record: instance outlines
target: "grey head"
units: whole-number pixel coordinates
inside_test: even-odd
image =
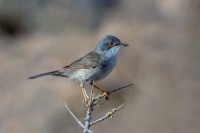
[[[123,43],[116,37],[112,35],[108,35],[106,36],[102,39],[100,40],[95,50],[97,53],[104,53],[102,54],[107,53],[109,53],[110,50],[110,52],[114,51],[119,50],[121,46],[123,47],[130,46],[127,44]]]

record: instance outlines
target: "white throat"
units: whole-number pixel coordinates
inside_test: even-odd
[[[117,57],[120,51],[120,47],[114,47],[108,50],[109,51],[104,51],[101,53],[105,58],[109,59],[110,58]]]

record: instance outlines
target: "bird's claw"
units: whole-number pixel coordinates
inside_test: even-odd
[[[105,99],[108,100],[109,100],[109,95],[110,95],[109,91],[103,91],[104,96],[105,94]]]

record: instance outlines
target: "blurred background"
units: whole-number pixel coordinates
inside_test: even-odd
[[[124,42],[130,44],[130,47],[123,49],[119,58],[117,66],[110,76],[96,84],[104,88],[114,89],[133,82],[135,85],[111,96],[109,101],[103,101],[95,111],[93,118],[98,118],[103,115],[111,109],[118,106],[123,103],[126,103],[125,107],[120,110],[115,114],[113,119],[109,119],[91,128],[96,133],[168,133],[200,133],[200,35],[200,0],[103,0],[0,0],[0,113],[0,133],[80,133],[82,130],[68,113],[64,105],[65,102],[77,116],[80,120],[84,120],[86,107],[81,102],[82,96],[79,83],[63,78],[49,76],[33,80],[26,80],[29,76],[40,73],[60,69],[95,48],[98,41],[107,34],[114,34]]]

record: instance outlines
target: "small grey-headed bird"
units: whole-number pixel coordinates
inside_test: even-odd
[[[32,79],[37,78],[44,76],[50,75],[57,76],[66,77],[80,82],[83,94],[85,101],[89,101],[88,100],[85,93],[84,88],[85,83],[90,83],[88,84],[94,85],[94,87],[105,93],[108,97],[109,93],[107,90],[103,90],[98,87],[94,84],[94,82],[102,79],[109,75],[114,68],[117,62],[117,58],[121,48],[121,46],[125,47],[130,45],[121,42],[118,38],[112,35],[108,35],[99,41],[95,50],[90,52],[81,58],[66,66],[62,70],[58,70],[40,74],[29,77],[28,79]]]

